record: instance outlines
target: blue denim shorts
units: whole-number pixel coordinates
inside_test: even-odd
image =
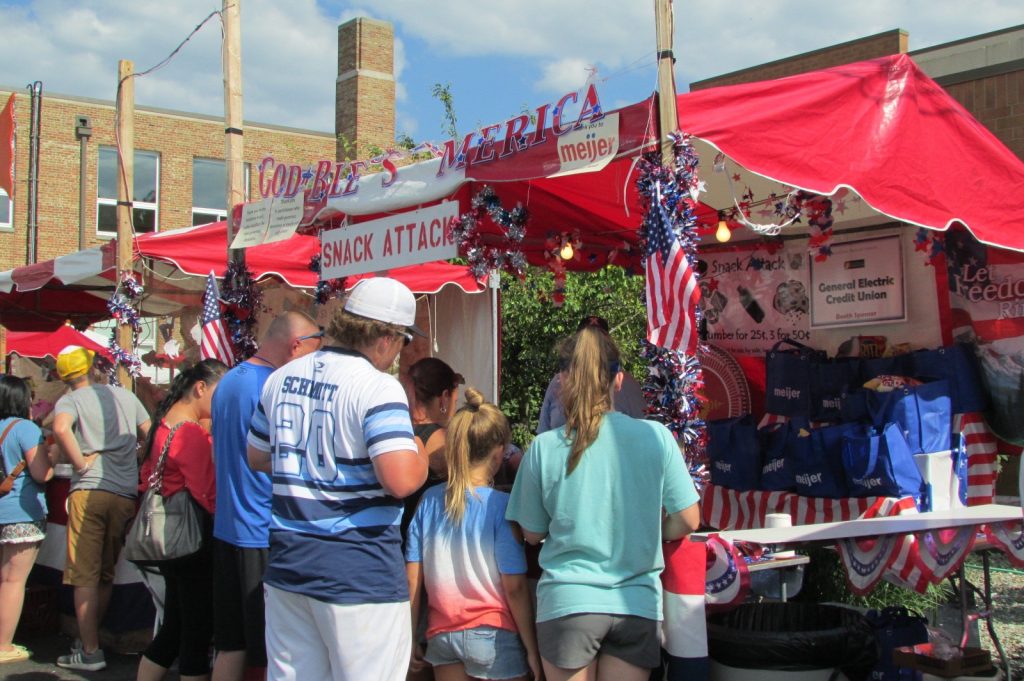
[[[484,626],[477,628],[441,633],[429,639],[425,656],[426,661],[435,666],[463,663],[467,676],[483,679],[509,679],[527,675],[529,671],[525,650],[517,633],[503,629]]]

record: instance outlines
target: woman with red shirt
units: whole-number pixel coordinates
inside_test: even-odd
[[[164,617],[159,630],[141,658],[137,674],[137,681],[161,681],[177,658],[181,679],[209,679],[209,649],[212,637],[212,519],[215,509],[215,474],[211,435],[199,422],[210,418],[212,396],[217,383],[227,370],[227,365],[208,358],[178,374],[153,417],[154,426],[150,432],[140,473],[140,492],[145,492],[166,444],[167,455],[163,470],[161,492],[165,497],[184,491],[206,512],[203,519],[204,547],[195,554],[160,564],[158,569],[165,580],[165,602]]]

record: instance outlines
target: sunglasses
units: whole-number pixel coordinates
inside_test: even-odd
[[[413,339],[413,335],[407,332],[402,332],[399,334],[403,339],[403,347],[407,346],[411,343]]]
[[[302,341],[310,339],[320,339],[324,337],[325,333],[324,327],[320,326],[318,332],[311,334],[301,336],[296,338],[296,341]]]

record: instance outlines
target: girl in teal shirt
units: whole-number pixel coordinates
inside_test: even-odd
[[[613,399],[623,380],[618,349],[608,334],[595,327],[585,327],[573,339],[572,359],[560,394],[567,419],[564,427],[538,435],[522,462],[511,494],[506,517],[520,525],[528,542],[544,541],[539,560],[544,572],[537,591],[537,632],[545,676],[550,681],[584,678],[646,679],[660,659],[662,541],[678,539],[698,527],[698,497],[679,448],[669,430],[656,422],[636,419],[613,411]]]

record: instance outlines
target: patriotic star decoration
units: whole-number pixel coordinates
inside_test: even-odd
[[[832,249],[830,245],[824,245],[819,248],[814,258],[816,262],[825,262],[832,254]]]
[[[733,181],[737,182],[741,181],[741,175],[738,173],[734,173],[732,176]]]
[[[301,180],[302,178],[303,183],[307,183],[312,179],[314,175],[310,167],[307,167],[301,175]]]
[[[753,270],[759,271],[763,269],[765,263],[763,259],[759,257],[752,256],[749,261],[749,265]]]
[[[710,278],[703,281],[706,281],[709,292],[713,292],[719,290],[720,281],[716,278]]]
[[[847,207],[845,199],[840,199],[835,202],[834,210],[841,214],[845,214]]]
[[[700,193],[706,193],[706,182],[702,180],[698,180],[695,185],[691,187],[690,191],[690,195],[693,201],[697,201]]]

